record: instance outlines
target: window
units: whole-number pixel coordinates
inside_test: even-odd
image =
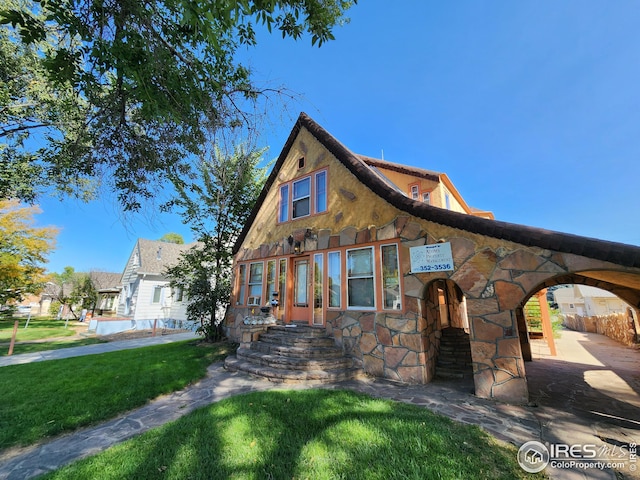
[[[246,290],[246,265],[239,265],[238,282],[238,295],[236,301],[237,305],[243,305],[245,300]]]
[[[183,298],[183,289],[180,287],[175,287],[173,292],[173,296],[176,302],[182,302]]]
[[[397,245],[386,245],[381,247],[383,302],[383,309],[401,310],[400,286],[399,273],[398,250]]]
[[[250,264],[249,281],[248,283],[249,287],[249,294],[248,305],[261,305],[262,301],[262,293],[263,271],[263,263],[261,262],[259,263],[254,263]]]
[[[410,188],[411,194],[411,198],[415,200],[418,200],[419,196],[419,189],[418,185],[412,185]]]
[[[326,171],[322,171],[315,175],[315,213],[319,213],[327,211],[327,203],[326,180]]]
[[[285,305],[286,293],[286,280],[287,260],[282,258],[279,262],[279,275],[278,282],[279,294],[278,298],[279,304],[280,309],[284,309]]]
[[[308,270],[309,264],[308,260],[297,260],[295,263],[295,274],[296,276],[294,284],[294,305],[300,307],[308,307],[308,291],[307,287],[308,279]]]
[[[375,308],[375,295],[373,265],[373,247],[347,251],[347,299],[348,307],[355,308],[364,308],[371,309]]]
[[[315,324],[322,325],[323,321],[323,279],[324,275],[323,268],[323,254],[319,253],[314,255],[313,275],[314,295],[313,323]]]
[[[280,186],[280,196],[279,215],[278,222],[284,222],[288,221],[289,217],[289,184]]]
[[[450,197],[449,193],[445,193],[445,203],[446,209],[450,210],[451,208],[450,201]]]
[[[328,208],[328,204],[327,179],[328,175],[327,170],[321,170],[312,175],[297,179],[287,183],[283,184],[279,187],[279,202],[277,218],[278,223],[280,223],[301,218],[315,214],[326,212]]]
[[[327,275],[329,292],[328,293],[328,307],[341,307],[341,290],[342,286],[341,281],[341,256],[340,252],[328,252],[328,266],[327,264],[328,271]]]
[[[422,201],[425,203],[430,204],[430,194],[429,192],[425,192],[423,193],[422,194]]]
[[[267,271],[266,282],[267,286],[265,303],[270,303],[273,298],[273,293],[276,292],[276,260],[271,260],[267,262]]]
[[[294,219],[310,215],[310,178],[308,177],[293,183],[292,207],[292,216]]]
[[[162,287],[157,285],[154,289],[153,293],[152,302],[153,304],[157,304],[160,303],[162,295]]]

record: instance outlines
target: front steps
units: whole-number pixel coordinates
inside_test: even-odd
[[[435,377],[443,379],[462,379],[473,378],[473,373],[471,352],[469,336],[462,328],[456,328],[451,327],[441,330],[440,346],[435,371]]]
[[[356,378],[362,374],[362,370],[354,366],[353,359],[345,356],[341,348],[336,345],[334,339],[326,334],[324,328],[298,325],[294,327],[286,327],[282,325],[269,326],[266,333],[260,334],[258,340],[239,346],[235,356],[230,356],[225,359],[225,369],[232,371],[240,371],[265,378],[273,382],[305,382],[328,383]]]

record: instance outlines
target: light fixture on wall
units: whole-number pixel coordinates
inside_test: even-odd
[[[296,241],[294,245],[294,254],[298,255],[299,254],[301,253],[301,243],[300,241]]]

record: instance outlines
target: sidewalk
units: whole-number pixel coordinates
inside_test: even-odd
[[[532,440],[546,442],[591,443],[599,446],[640,440],[639,380],[636,372],[640,371],[640,352],[623,347],[600,335],[565,332],[558,344],[558,357],[548,357],[543,344],[535,344],[533,362],[526,363],[531,395],[539,406],[523,406],[503,404],[478,398],[473,395],[473,382],[435,381],[426,385],[404,385],[379,379],[353,380],[329,385],[277,384],[245,375],[226,371],[220,363],[212,364],[203,380],[181,391],[157,398],[145,406],[100,425],[56,438],[44,444],[6,451],[0,455],[0,480],[28,479],[99,452],[115,444],[180,417],[196,409],[237,394],[275,389],[300,389],[313,388],[350,389],[378,397],[419,405],[463,423],[478,425],[497,438],[517,446]],[[553,479],[568,480],[600,479],[616,480],[612,470],[549,469],[545,470]],[[179,335],[120,342],[122,348],[134,348],[134,341],[139,346],[178,340]],[[612,386],[612,378],[618,378],[617,383]],[[625,473],[625,478],[639,478]],[[591,383],[585,385],[585,374]],[[41,354],[43,360],[51,357]],[[82,349],[102,346],[94,345]]]

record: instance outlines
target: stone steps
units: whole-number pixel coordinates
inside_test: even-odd
[[[236,354],[225,359],[225,368],[231,371],[241,371],[276,382],[307,382],[326,383],[356,378],[362,374],[362,370],[354,365],[353,359],[345,356],[340,347],[336,346],[334,339],[326,334],[324,328],[307,326],[286,327],[281,325],[269,326],[266,333],[261,333],[258,339],[242,346],[237,350]]]
[[[473,378],[471,350],[470,348],[469,335],[463,329],[455,328],[447,328],[442,330],[442,335],[440,339],[440,347],[436,365],[435,375],[439,378],[452,379],[469,378]]]

